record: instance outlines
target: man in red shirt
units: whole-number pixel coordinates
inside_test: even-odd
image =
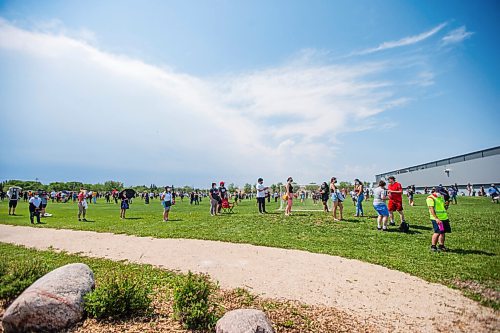
[[[403,201],[402,199],[403,189],[400,183],[396,182],[394,176],[390,176],[388,179],[389,183],[388,188],[388,195],[389,197],[388,208],[390,216],[390,225],[393,226],[395,225],[394,220],[394,216],[393,212],[396,211],[400,214],[401,223],[405,222],[405,219],[403,209]]]

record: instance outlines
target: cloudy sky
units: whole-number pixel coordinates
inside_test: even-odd
[[[112,179],[131,185],[168,184],[206,186],[212,181],[242,184],[263,176],[268,183],[283,181],[290,175],[299,183],[319,182],[331,178],[373,180],[376,173],[499,145],[500,103],[499,5],[494,1],[124,1],[0,1],[0,179],[39,179],[43,182],[66,181],[101,182]]]

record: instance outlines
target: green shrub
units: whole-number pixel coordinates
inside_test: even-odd
[[[209,281],[208,277],[201,275],[196,275],[190,272],[187,276],[179,281],[174,288],[174,313],[177,319],[188,329],[210,329],[214,327],[218,318],[217,314],[217,306],[213,301],[211,296],[217,287]]]
[[[123,274],[118,274],[105,279],[98,285],[96,289],[85,296],[85,309],[89,316],[99,319],[109,318],[114,319],[146,314],[151,310],[151,288],[143,286],[143,282],[140,278]]]
[[[46,264],[39,260],[31,259],[30,260],[8,264],[2,262],[0,265],[0,300],[3,300],[5,306],[9,305],[16,298],[28,287],[41,277],[49,272],[49,268]]]

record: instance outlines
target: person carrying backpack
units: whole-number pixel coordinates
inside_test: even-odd
[[[446,198],[447,191],[441,187],[436,187],[431,193],[426,200],[430,215],[430,219],[434,230],[431,241],[431,246],[430,250],[434,252],[443,251],[447,251],[445,244],[445,233],[451,233],[451,227],[447,212],[447,201],[450,198]]]

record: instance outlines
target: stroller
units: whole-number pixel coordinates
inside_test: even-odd
[[[222,205],[221,203],[222,211],[222,212],[227,213],[233,213],[234,203],[230,203],[228,199],[226,198],[227,199],[222,199]]]

